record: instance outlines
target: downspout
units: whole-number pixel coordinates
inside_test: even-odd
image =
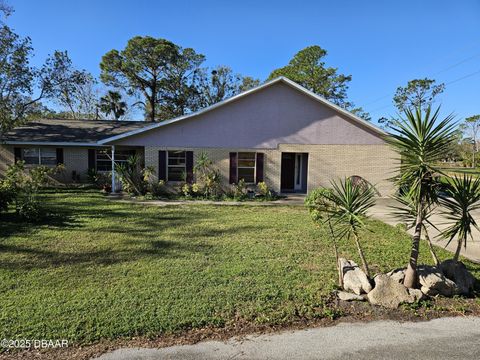
[[[112,153],[111,157],[112,165],[112,174],[111,178],[112,182],[111,187],[111,192],[113,195],[116,191],[115,186],[115,145],[112,145],[111,148]]]

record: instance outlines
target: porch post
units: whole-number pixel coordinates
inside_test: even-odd
[[[112,194],[115,193],[116,189],[115,188],[115,147],[113,144],[111,147],[112,154],[111,155],[112,172],[111,180],[112,178],[111,190]]]

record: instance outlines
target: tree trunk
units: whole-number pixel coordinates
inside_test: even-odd
[[[463,239],[459,237],[458,239],[456,252],[455,252],[453,260],[456,262],[458,262],[460,254],[463,241]]]
[[[434,248],[430,238],[427,230],[425,226],[423,226],[423,229],[425,233],[425,238],[428,242],[430,252],[432,256],[435,266],[438,266],[439,264],[439,260],[434,250]]]
[[[357,247],[358,252],[362,262],[362,266],[365,273],[368,278],[370,278],[370,274],[367,262],[363,253],[363,251],[360,244],[358,236],[355,230],[354,229],[353,234],[354,240]]]
[[[412,245],[410,258],[405,274],[404,285],[408,288],[412,288],[416,285],[417,281],[417,262],[419,251],[419,244],[421,236],[421,232],[423,225],[423,201],[420,201],[418,205],[417,212],[415,231],[414,235],[412,239]]]
[[[338,276],[338,283],[340,288],[343,288],[343,273],[342,273],[339,261],[339,256],[338,249],[335,236],[334,233],[330,220],[328,220],[329,229],[332,237],[332,242],[333,244],[336,261],[336,265]]]

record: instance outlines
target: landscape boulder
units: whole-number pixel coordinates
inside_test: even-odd
[[[366,275],[359,267],[355,262],[340,258],[339,260],[341,273],[343,276],[343,280],[344,290],[353,292],[358,295],[360,295],[363,293],[369,293],[372,289],[370,282]]]
[[[457,287],[458,293],[464,295],[468,295],[474,290],[476,279],[467,269],[465,265],[461,262],[456,261],[452,260],[446,260],[440,264],[440,268],[445,277],[455,283]]]
[[[374,279],[375,286],[374,286],[373,290],[368,293],[367,298],[371,304],[378,305],[388,308],[395,309],[402,303],[412,303],[416,301],[416,297],[412,294],[410,294],[408,289],[405,286],[386,274],[379,274]]]
[[[364,301],[366,300],[364,296],[359,295],[351,293],[344,291],[339,291],[337,292],[337,296],[340,300],[347,301]]]
[[[440,295],[450,297],[454,295],[459,293],[456,283],[444,276],[444,275],[440,269],[436,267],[426,265],[418,266],[417,271],[419,282],[421,286],[421,290],[425,295],[430,296]]]
[[[400,268],[391,271],[386,274],[388,276],[399,283],[403,284],[405,276],[405,268]]]

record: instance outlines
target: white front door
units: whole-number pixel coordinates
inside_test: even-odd
[[[295,169],[294,186],[294,190],[302,190],[302,154],[295,154]]]

